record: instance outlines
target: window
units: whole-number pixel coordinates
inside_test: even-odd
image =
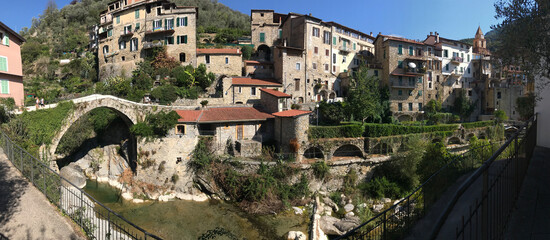
[[[104,46],[103,49],[103,54],[105,54],[109,53],[109,46]],[[0,68],[1,70],[1,65]]]
[[[321,36],[320,35],[320,31],[319,28],[313,27],[312,34],[312,36],[317,37]]]
[[[133,38],[132,40],[131,38],[131,51],[137,51],[138,49],[138,40],[137,38]]]
[[[301,66],[301,64],[300,63],[296,63],[296,70],[300,70]]]
[[[501,92],[497,92],[497,99],[501,99]]]
[[[398,96],[402,96],[402,90],[398,90]]]
[[[356,50],[356,43],[354,41],[353,46],[353,50]]]
[[[423,79],[421,75],[419,78],[418,76],[418,83],[422,83],[423,81]]]
[[[157,30],[162,28],[162,20],[155,20],[153,23],[153,30]]]
[[[412,92],[414,92],[412,90],[408,90],[408,95],[411,96],[412,96]]]
[[[132,29],[132,25],[126,25],[128,26],[124,26],[124,34],[127,34],[132,32],[131,27]]]
[[[374,76],[378,76],[379,72],[378,74],[378,70],[374,70]]]
[[[408,109],[409,111],[413,111],[413,103],[409,103],[408,105]]]
[[[337,54],[333,53],[333,64],[336,64],[336,55]]]
[[[161,15],[161,7],[158,7],[157,10],[157,15]]]
[[[398,111],[402,111],[402,103],[398,103]]]
[[[205,62],[206,64],[210,64],[210,55],[205,55]]]
[[[399,86],[403,86],[403,81],[402,76],[399,76],[398,79],[398,84]]]
[[[1,94],[9,94],[9,81],[7,80],[0,80],[1,92]]]
[[[323,39],[323,43],[328,44],[330,44],[330,34],[331,36],[330,32],[326,31],[324,31]]]
[[[176,134],[180,135],[184,135],[185,133],[185,125],[181,124],[181,125],[179,124],[177,125],[176,126]]]
[[[140,15],[139,9],[136,9],[135,12],[135,19],[139,19]]]
[[[414,77],[409,77],[408,82],[409,86],[415,86],[415,81]]]
[[[282,32],[283,34],[282,29],[279,29],[278,32],[278,37],[281,38],[282,38]]]
[[[265,33],[264,32],[260,32],[259,39],[259,41],[263,43],[264,41],[265,43]]]
[[[229,58],[227,57],[225,57],[225,64],[229,64]]]
[[[2,71],[7,72],[8,70],[8,61],[7,57],[4,57],[0,56],[0,71]],[[104,48],[107,47],[109,46],[105,46]]]
[[[119,49],[122,50],[126,48],[126,41],[122,40],[124,41],[120,41],[119,44]]]
[[[468,96],[472,96],[472,90],[469,90],[468,92]]]
[[[120,16],[116,16],[116,23],[119,24],[120,24]]]
[[[446,64],[445,66],[445,70],[448,71],[449,71],[449,64]]]
[[[447,59],[448,55],[448,50],[444,50],[443,53],[443,57],[446,57]]]
[[[295,79],[294,82],[295,87],[295,91],[299,91],[300,89],[300,79]]]
[[[439,84],[440,76],[438,74],[436,77],[436,82],[438,82]]]
[[[325,71],[329,71],[329,64],[324,64],[324,67]]]
[[[402,55],[403,47],[401,44],[399,45],[398,46],[398,54],[401,55]]]
[[[174,37],[172,36],[168,36],[166,37],[165,38],[165,45],[173,45],[174,43]]]
[[[140,23],[136,23],[135,27],[135,31],[139,30],[140,28]]]
[[[428,88],[430,88],[431,90],[432,86],[432,82],[429,82],[428,84]]]
[[[10,43],[9,36],[7,34],[0,32],[0,40],[1,40],[3,45],[9,46],[9,41]]]
[[[423,93],[422,90],[419,90],[418,92],[418,96],[422,96]],[[420,107],[420,109],[421,109],[421,108]]]
[[[112,36],[113,32],[112,28],[111,30],[110,28],[107,32],[107,36],[110,37]]]
[[[418,103],[418,110],[421,111],[422,109],[422,103]]]
[[[467,61],[470,62],[470,54],[468,54],[467,57]]]
[[[467,68],[467,73],[470,74],[471,72],[470,68]]]
[[[342,56],[344,57],[341,59],[343,59],[342,63],[345,63],[347,59],[346,56]]]
[[[187,26],[188,24],[188,17],[185,17],[181,18],[177,18],[176,21],[177,27],[183,26]]]
[[[312,63],[312,67],[313,69],[317,69],[317,64],[316,63]]]
[[[333,37],[333,45],[337,45],[337,41],[336,37]]]
[[[183,35],[181,36],[177,36],[177,44],[187,44],[187,35]]]
[[[151,7],[152,6],[148,5],[146,7],[146,13],[149,14],[151,13]]]
[[[333,67],[332,71],[335,72],[336,72],[336,66],[334,64]]]
[[[403,68],[403,61],[398,61],[398,68]]]
[[[318,54],[318,47],[314,47],[314,53],[317,54]]]
[[[242,93],[242,87],[238,87],[238,91],[236,92],[241,93]]]
[[[174,27],[174,19],[165,19],[165,28],[166,30],[173,29]]]
[[[413,46],[409,46],[409,55],[411,55],[411,57],[414,53],[414,51]]]
[[[330,54],[328,49],[325,50],[325,54],[328,58],[329,54]]]
[[[254,96],[256,95],[256,87],[251,87],[251,95]]]
[[[180,52],[179,57],[180,62],[186,62],[186,54],[185,53],[181,53]]]

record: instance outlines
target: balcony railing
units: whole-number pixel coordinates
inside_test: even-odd
[[[396,88],[401,88],[412,89],[416,88],[416,83],[412,85],[404,83],[401,83],[392,81],[391,83],[391,87]]]
[[[413,68],[406,66],[405,67],[405,73],[408,74],[422,75],[426,73],[426,68]]]
[[[453,56],[451,59],[451,62],[454,63],[460,63],[464,62],[463,59],[463,58],[457,56]]]
[[[145,31],[145,34],[171,34],[175,31],[173,26],[169,27],[170,26],[166,26],[158,27],[148,26]]]
[[[153,42],[143,42],[143,49],[148,49],[156,47],[161,47],[165,44],[161,41],[157,41]]]
[[[125,31],[121,31],[120,36],[121,37],[125,37],[132,36],[134,33],[130,30],[123,30]]]
[[[337,49],[339,49],[339,51],[346,52],[351,52],[352,50],[353,49],[347,46],[341,46]]]

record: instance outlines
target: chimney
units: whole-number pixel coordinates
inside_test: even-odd
[[[381,35],[381,32],[379,32],[379,35]]]
[[[433,35],[433,32],[430,32],[430,35]]]
[[[373,34],[374,33],[370,32],[370,36],[373,36]]]
[[[436,37],[436,43],[439,43],[440,42],[439,35],[436,31],[435,33]]]

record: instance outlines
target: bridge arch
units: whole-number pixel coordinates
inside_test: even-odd
[[[346,144],[337,148],[332,155],[334,157],[359,157],[364,158],[363,153],[361,149],[355,145],[351,144]]]
[[[311,159],[323,159],[324,157],[324,155],[322,151],[319,147],[311,147],[307,149],[306,149],[303,154],[304,158]]]
[[[377,144],[373,147],[372,152],[374,154],[386,154],[393,153],[393,149],[391,145],[387,143],[383,142]]]
[[[454,137],[450,137],[447,142],[448,145],[455,144],[461,144],[461,139],[459,137],[455,136]]]

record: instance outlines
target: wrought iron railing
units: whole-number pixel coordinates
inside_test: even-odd
[[[25,150],[16,144],[4,133],[0,131],[0,145],[8,158],[19,171],[39,190],[48,198],[48,200],[79,225],[87,236],[92,239],[161,239],[130,222],[120,215],[116,213],[64,178],[50,168],[43,162],[34,157]]]

